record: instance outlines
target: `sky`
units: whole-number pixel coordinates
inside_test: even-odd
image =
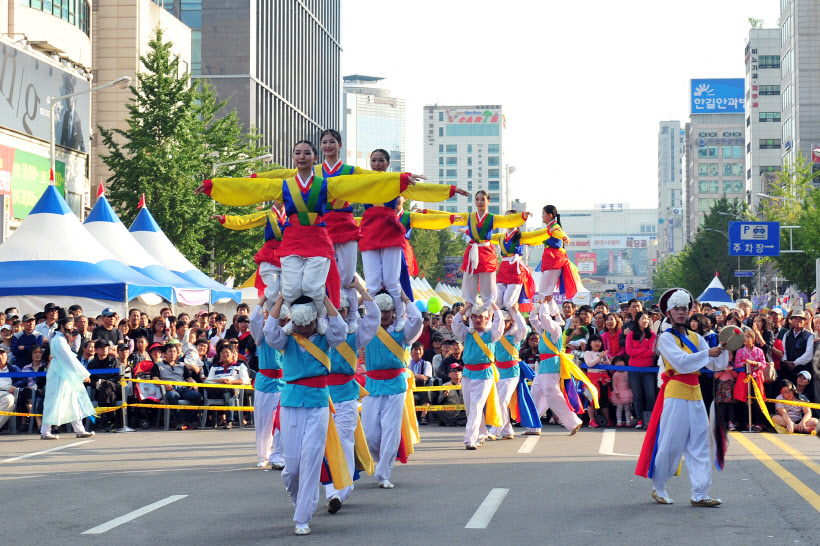
[[[632,208],[657,208],[657,133],[660,120],[680,120],[683,127],[689,116],[689,80],[693,78],[739,78],[744,76],[744,49],[750,27],[749,16],[764,20],[763,28],[778,28],[779,0],[689,0],[674,3],[666,0],[617,2],[603,0],[571,1],[539,0],[515,1],[415,0],[411,2],[356,0],[342,0],[342,75],[357,74],[381,76],[394,97],[406,98],[406,166],[412,172],[423,171],[422,107],[428,104],[502,104],[507,123],[504,145],[506,163],[517,168],[512,177],[512,197],[526,201],[531,212],[550,202],[561,209],[586,209],[600,203],[627,203]]]

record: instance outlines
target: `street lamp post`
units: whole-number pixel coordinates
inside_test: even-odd
[[[131,77],[123,76],[110,82],[88,89],[53,98],[50,105],[50,122],[51,126],[50,139],[50,169],[51,183],[55,184],[54,176],[56,176],[55,171],[56,162],[55,151],[55,107],[63,100],[79,95],[91,93],[108,87],[115,86],[121,89],[127,88],[131,82]]]
[[[212,178],[215,177],[217,170],[221,167],[256,161],[264,161],[272,159],[274,157],[270,152],[256,157],[232,161],[215,163],[212,166]],[[212,246],[210,256],[209,270],[211,278],[214,278],[215,260],[215,240],[212,238]],[[212,209],[215,214],[215,201],[212,201]]]

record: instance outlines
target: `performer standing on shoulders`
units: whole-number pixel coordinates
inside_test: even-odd
[[[390,480],[393,465],[396,459],[401,439],[401,428],[408,383],[406,372],[406,349],[421,335],[422,325],[421,313],[415,305],[407,305],[409,299],[402,293],[407,319],[403,330],[396,332],[395,325],[400,318],[396,315],[391,295],[385,292],[376,295],[374,300],[380,311],[380,325],[374,338],[367,345],[365,351],[366,381],[365,388],[370,394],[362,400],[361,418],[370,451],[375,467],[375,476],[381,488],[390,489],[395,486]]]
[[[660,309],[673,325],[658,336],[658,348],[665,371],[662,376],[663,382],[648,426],[637,468],[635,474],[652,480],[652,499],[661,504],[673,504],[666,491],[666,482],[675,474],[684,454],[691,485],[691,505],[711,507],[721,504],[721,499],[713,499],[708,496],[711,483],[709,424],[698,380],[699,370],[705,367],[716,371],[725,369],[729,363],[728,352],[721,346],[711,348],[701,336],[687,328],[693,301],[690,293],[683,289],[673,288],[662,295],[659,302]],[[715,461],[722,466],[722,450]]]
[[[532,273],[522,258],[524,247],[526,245],[534,246],[542,244],[550,237],[549,230],[545,229],[523,232],[517,228],[506,229],[506,233],[497,233],[492,238],[492,242],[498,245],[502,259],[496,276],[498,293],[498,298],[504,308],[511,309],[513,305],[519,303],[521,291],[528,282],[532,282]],[[515,214],[516,210],[508,210],[507,215]],[[535,294],[526,294],[531,297]]]
[[[486,418],[484,409],[495,383],[493,366],[495,345],[504,333],[504,325],[497,305],[492,302],[493,315],[492,324],[488,326],[489,318],[489,311],[468,302],[453,319],[452,328],[455,338],[464,344],[464,350],[462,356],[464,367],[462,382],[462,390],[467,418],[464,440],[466,450],[474,450],[482,445],[490,435],[486,427]],[[467,327],[465,320],[466,313],[470,313],[471,327]]]
[[[359,384],[355,378],[358,351],[365,346],[373,339],[380,324],[381,312],[361,283],[360,278],[354,275],[353,288],[362,296],[365,316],[359,318],[358,328],[352,333],[348,334],[345,341],[330,351],[331,368],[328,383],[331,399],[335,408],[334,419],[351,477],[353,477],[356,469],[354,451],[356,429],[360,422],[358,406],[360,395]],[[338,491],[331,483],[325,485],[326,498],[328,502],[328,511],[333,514],[340,509],[342,504],[352,493],[353,484]],[[351,308],[358,308],[358,299],[351,302],[347,299],[347,293],[342,291],[340,301],[339,315],[345,320]]]
[[[549,237],[546,241],[542,257],[541,272],[538,290],[542,303],[549,306],[549,316],[559,315],[559,310],[553,298],[553,294],[556,288],[566,296],[566,300],[571,300],[582,286],[580,280],[566,254],[565,245],[569,244],[569,237],[562,231],[560,216],[555,205],[546,205],[542,211],[542,221],[546,224]]]
[[[281,392],[284,386],[282,364],[283,356],[281,352],[267,343],[263,332],[265,319],[263,310],[267,302],[264,295],[250,316],[250,332],[256,342],[259,371],[254,380],[254,419],[258,461],[257,467],[265,467],[269,465],[276,470],[284,469],[284,459],[282,455],[282,432],[273,430],[275,415],[279,406]],[[286,304],[282,304],[279,315],[279,324],[282,328],[287,324],[289,313]]]
[[[328,319],[326,323],[317,319],[317,311],[310,297],[302,296],[291,305],[291,327],[284,328],[278,324],[283,299],[280,295],[264,327],[265,340],[268,345],[283,352],[283,378],[286,382],[281,393],[280,410],[280,423],[285,464],[282,477],[295,509],[293,520],[296,524],[295,535],[310,534],[309,524],[318,504],[321,469],[328,433],[329,411],[329,392],[327,383],[330,366],[329,350],[345,341],[346,325],[329,299],[325,296],[324,303]]]

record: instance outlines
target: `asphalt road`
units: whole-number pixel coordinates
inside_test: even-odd
[[[529,544],[579,543],[608,544],[705,543],[714,544],[786,543],[820,544],[820,441],[817,437],[733,434],[725,471],[713,474],[712,496],[725,500],[720,508],[694,508],[688,504],[689,486],[686,470],[667,487],[675,505],[659,506],[650,499],[651,484],[633,473],[644,432],[625,429],[584,429],[571,439],[560,427],[548,426],[540,438],[490,442],[475,452],[463,449],[461,428],[422,427],[423,440],[407,465],[397,464],[393,474],[394,490],[379,490],[372,478],[364,477],[340,512],[330,516],[321,501],[307,538],[293,536],[292,506],[277,471],[256,469],[254,430],[159,431],[97,435],[84,443],[70,434],[49,443],[34,435],[0,436],[0,487],[5,511],[0,533],[11,544],[232,544],[283,542],[398,544],[484,543]],[[168,503],[152,511],[133,513],[158,502]],[[98,534],[82,534],[97,527]],[[137,516],[122,522],[123,515]]]

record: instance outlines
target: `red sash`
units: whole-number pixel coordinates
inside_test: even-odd
[[[299,379],[291,381],[287,381],[287,384],[294,385],[300,385],[315,388],[326,388],[328,384],[328,375],[320,375],[322,376],[317,376]]]
[[[555,354],[545,353],[539,353],[539,360],[542,361],[548,360],[548,359],[559,356],[560,355]]]
[[[659,424],[663,410],[665,393],[665,389],[669,381],[679,381],[690,386],[694,386],[699,384],[699,377],[697,373],[687,374],[678,374],[673,370],[669,370],[661,375],[663,381],[662,385],[657,396],[651,418],[646,430],[644,440],[635,473],[636,475],[648,478],[653,467],[655,447],[657,440]]]
[[[378,370],[366,371],[366,376],[371,379],[378,380],[387,380],[395,378],[399,376],[404,372],[405,368],[395,368],[393,369]]]
[[[485,370],[491,367],[493,363],[483,363],[481,364],[465,364],[464,367],[469,370],[472,371],[480,371]]]
[[[509,369],[513,367],[518,364],[518,361],[512,361],[498,362],[498,361],[494,364],[500,369]]]
[[[331,373],[327,376],[327,386],[337,386],[346,384],[351,381],[356,377],[352,374]]]
[[[283,376],[283,369],[260,369],[259,372],[262,375],[268,378],[275,379],[281,379]]]

